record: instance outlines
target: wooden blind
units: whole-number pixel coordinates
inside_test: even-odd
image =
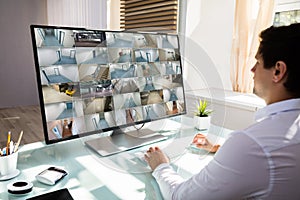
[[[135,30],[150,31],[157,31],[176,32],[177,28],[178,0],[121,0],[121,29],[125,30],[129,30],[131,29]]]

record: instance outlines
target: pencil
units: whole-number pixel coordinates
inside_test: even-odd
[[[15,146],[14,151],[15,153],[17,151],[22,138],[23,133],[23,129],[20,133],[18,140]]]
[[[7,152],[6,155],[9,155],[9,151],[11,136],[11,132],[9,131],[7,136],[7,140],[6,151]]]

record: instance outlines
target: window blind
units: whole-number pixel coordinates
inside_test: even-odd
[[[179,0],[120,0],[121,5],[120,10],[121,8],[121,29],[125,30],[129,30],[131,29],[135,30],[152,31],[157,31],[176,32],[177,30],[178,1]]]

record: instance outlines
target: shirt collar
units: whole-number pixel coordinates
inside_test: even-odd
[[[268,105],[261,109],[256,112],[255,116],[255,120],[257,121],[261,121],[269,116],[273,115],[280,112],[284,112],[287,111],[300,109],[300,98],[296,98],[298,99],[291,99],[278,102]]]

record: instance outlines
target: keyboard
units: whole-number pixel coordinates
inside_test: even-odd
[[[192,141],[193,137],[185,137],[181,138],[177,138],[172,141],[166,146],[162,148],[162,150],[169,158],[171,162],[179,158],[187,152],[187,149],[190,145]]]
[[[168,142],[168,144],[162,146],[156,145],[159,146],[161,148],[163,152],[167,155],[170,160],[170,162],[173,162],[178,159],[187,152],[187,149],[191,143],[191,142],[193,138],[192,136],[190,137],[177,138]],[[148,165],[144,157],[144,153],[145,155],[146,151],[139,151],[134,153],[134,156],[138,158],[143,164]],[[155,146],[154,144],[153,146]]]

